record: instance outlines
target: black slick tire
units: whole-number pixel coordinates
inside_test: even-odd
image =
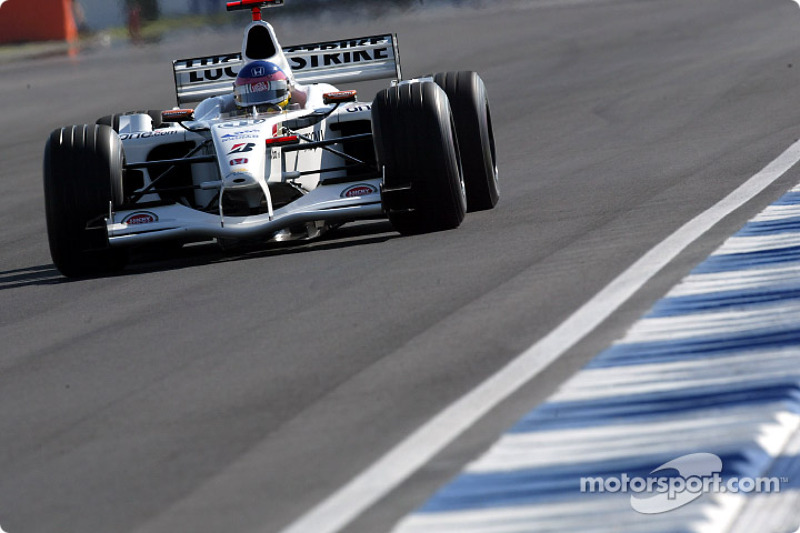
[[[52,259],[57,269],[67,277],[85,277],[101,275],[120,270],[127,263],[127,251],[110,248],[104,220],[109,210],[109,202],[116,203],[121,202],[123,160],[122,146],[118,135],[110,127],[102,125],[81,125],[61,128],[52,132],[46,145],[44,157],[44,190],[48,238]]]
[[[384,169],[385,176],[381,193],[384,210],[396,230],[403,234],[416,234],[457,228],[463,220],[466,210],[466,197],[454,124],[447,96],[439,86],[430,82],[401,84],[384,90],[377,94],[372,107],[372,128],[378,165]]]
[[[488,97],[484,82],[477,73],[468,71],[438,73],[433,76],[434,80],[447,94],[454,117],[460,150],[466,188],[468,208],[469,212],[492,209],[499,201],[499,188],[497,158]]]

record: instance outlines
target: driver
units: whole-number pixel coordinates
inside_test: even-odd
[[[244,66],[237,76],[234,86],[234,100],[239,108],[247,108],[256,107],[259,112],[280,112],[288,107],[290,99],[297,100],[301,98],[293,98],[295,92],[289,79],[279,66],[274,63],[266,61],[253,61]]]

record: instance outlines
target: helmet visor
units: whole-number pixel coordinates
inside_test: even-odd
[[[235,86],[234,91],[235,99],[238,105],[244,107],[255,106],[267,104],[279,105],[289,99],[289,85],[287,80],[260,80]]]

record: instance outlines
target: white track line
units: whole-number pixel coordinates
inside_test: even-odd
[[[651,278],[688,246],[725,217],[753,198],[778,179],[800,160],[800,141],[797,141],[773,161],[722,200],[684,225],[644,255],[556,328],[474,389],[439,413],[397,445],[384,456],[280,533],[337,533],[362,513],[408,478],[488,412],[533,378],[598,326],[634,294]]]

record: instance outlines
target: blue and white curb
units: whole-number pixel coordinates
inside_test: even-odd
[[[728,532],[790,533],[800,529],[800,223],[800,185],[749,222],[662,299],[615,344],[597,356],[543,404],[524,417],[486,453],[468,465],[458,477],[395,528],[393,533],[524,533],[554,531],[607,532]],[[589,477],[646,477],[661,465],[684,455],[713,454],[722,459],[722,479],[769,477],[780,481],[779,491],[767,493],[708,492],[679,509],[655,514],[641,514],[632,509],[630,492],[581,492],[581,479]]]

